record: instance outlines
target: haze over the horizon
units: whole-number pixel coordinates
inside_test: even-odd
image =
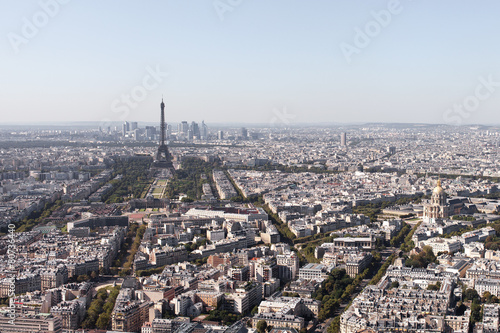
[[[500,3],[492,0],[476,3],[469,1],[392,0],[376,1],[314,1],[213,0],[192,2],[184,1],[84,1],[52,0],[30,1],[0,0],[1,105],[1,123],[84,121],[158,121],[162,95],[166,104],[167,122],[204,120],[208,123],[309,123],[396,122],[474,124],[500,124],[500,71],[498,67],[500,48],[498,41]]]

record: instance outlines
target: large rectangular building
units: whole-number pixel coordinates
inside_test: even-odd
[[[153,302],[148,302],[134,301],[121,304],[116,304],[111,316],[112,322],[112,330],[122,332],[134,332],[139,331],[144,322],[149,321],[149,309]]]
[[[89,227],[91,230],[97,227],[114,226],[121,226],[128,227],[129,223],[129,216],[103,216],[101,217],[95,217],[67,223],[67,229],[69,233],[74,228],[78,228]]]
[[[373,258],[371,254],[372,253],[359,253],[361,254],[352,255],[348,256],[346,260],[345,261],[346,271],[349,276],[353,278],[355,278],[358,274],[362,273],[365,268],[370,264]]]
[[[299,317],[292,314],[288,315],[279,313],[260,313],[262,314],[257,314],[251,319],[252,327],[256,328],[258,321],[264,320],[267,324],[267,326],[280,327],[284,327],[293,328],[299,331],[305,327],[305,321],[303,317]]]
[[[17,313],[13,323],[11,318],[5,313],[0,313],[0,328],[2,333],[29,333],[33,332],[54,333],[62,333],[62,326],[61,319],[49,314],[45,315],[41,315],[25,316]]]
[[[372,236],[370,237],[358,237],[360,238],[352,237],[343,237],[335,238],[333,241],[335,247],[338,248],[362,248],[368,250],[370,250],[375,249],[376,243],[376,237]]]
[[[328,274],[331,270],[330,267],[320,264],[312,263],[310,263],[299,269],[299,279],[309,280],[313,280],[326,279]]]

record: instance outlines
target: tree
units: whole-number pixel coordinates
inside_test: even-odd
[[[481,309],[483,308],[481,306],[478,302],[477,304],[477,300],[475,300],[472,302],[471,309],[471,322],[474,323],[481,321],[482,319]]]
[[[332,273],[334,279],[336,280],[340,280],[344,277],[346,273],[345,269],[340,269],[338,270],[334,270]]]
[[[430,284],[427,286],[427,290],[429,290],[438,291],[439,289],[440,288],[436,285],[434,284]]]
[[[84,321],[83,319],[82,325],[81,323],[82,328],[86,329],[94,327],[93,326],[93,324],[91,319],[88,315],[87,317]]]
[[[330,333],[336,333],[340,332],[340,316],[336,316],[328,328],[327,332]]]
[[[110,320],[110,316],[107,312],[101,314],[96,322],[96,327],[100,329],[107,329]]]
[[[111,313],[114,307],[114,303],[112,302],[107,301],[103,307],[103,311],[105,311],[107,313]]]
[[[230,201],[237,202],[242,202],[243,200],[243,198],[239,195],[233,197],[232,198],[231,196]]]
[[[77,278],[77,282],[81,282],[88,281],[89,279],[88,275],[79,275]]]
[[[485,303],[492,303],[491,300],[492,300],[492,296],[490,292],[486,291],[485,291],[482,296],[482,302]]]
[[[264,320],[259,320],[256,326],[258,332],[260,333],[264,333],[267,327],[267,322]]]
[[[436,262],[436,257],[433,252],[432,248],[429,246],[424,246],[422,250],[423,251],[416,255],[412,255],[411,258],[406,260],[406,266],[410,266],[418,268],[426,268],[430,262],[431,263]]]
[[[398,288],[399,286],[399,282],[397,281],[393,281],[390,286],[390,289],[394,288]]]
[[[465,296],[465,300],[469,300],[471,301],[478,300],[480,298],[479,295],[475,289],[472,289],[470,288],[466,290],[464,296]]]
[[[379,262],[383,259],[382,258],[381,254],[377,251],[373,250],[372,252],[371,250],[371,253],[373,257],[374,261]]]

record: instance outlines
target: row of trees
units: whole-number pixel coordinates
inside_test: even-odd
[[[313,294],[313,297],[321,302],[321,306],[318,317],[319,320],[325,320],[331,317],[340,305],[345,290],[354,280],[346,273],[345,269],[334,269],[329,275],[327,279],[323,282],[321,287]]]
[[[375,276],[370,280],[369,284],[377,284],[384,275],[388,267],[393,263],[396,256],[395,254],[392,254],[385,262],[380,268]],[[370,271],[371,273],[379,263],[380,259],[381,261],[380,253],[376,254],[372,253],[376,259],[374,263],[372,263],[371,267],[364,270],[362,274],[358,275],[351,285],[359,285],[363,279],[370,275]],[[340,314],[333,319],[333,320],[327,330],[328,333],[336,333],[340,332]],[[354,293],[354,288],[348,291],[346,287],[345,293],[349,293],[350,296],[353,291]],[[352,304],[352,299],[351,302],[347,305],[346,310]]]
[[[234,181],[234,180],[226,169],[225,168],[224,172],[227,178],[230,182],[234,188],[237,193],[237,195],[231,198],[230,197],[230,201],[242,203],[248,203],[254,201],[256,201],[262,204],[264,203],[262,196],[255,197],[249,198],[246,197],[241,190]]]
[[[318,263],[322,260],[316,258],[315,255],[315,250],[317,246],[316,244],[307,244],[307,246],[303,247],[301,251],[302,255],[304,256],[306,261],[309,263]]]
[[[14,223],[16,226],[16,232],[24,232],[29,231],[35,226],[40,223],[42,223],[44,219],[50,217],[53,212],[61,208],[63,204],[61,200],[58,200],[53,203],[46,203],[42,211],[35,211],[31,213],[27,217],[20,221]],[[7,232],[6,226],[1,232]]]
[[[444,238],[451,238],[455,236],[460,236],[465,233],[471,231],[482,228],[486,226],[486,223],[473,227],[475,226],[468,226],[460,230],[445,234],[440,235],[439,237]]]
[[[338,234],[330,234],[328,237],[328,234],[316,234],[315,240],[309,242],[303,246],[301,252],[305,258],[309,263],[317,263],[321,261],[315,257],[315,251],[318,246],[324,243],[332,243],[335,238],[339,237]],[[299,239],[304,239],[302,238],[298,238],[293,241],[294,242]]]
[[[495,297],[497,303],[499,299],[487,292],[484,293],[483,298],[481,298],[476,290],[471,288],[466,289],[464,286],[462,294],[464,299],[458,303],[456,312],[458,316],[463,314],[467,308],[463,302],[471,302],[470,307],[471,311],[470,318],[470,322],[473,326],[477,322],[482,321],[483,316],[481,302],[490,303],[494,300],[493,297]]]
[[[494,183],[496,183],[500,182],[500,177],[483,176],[477,175],[466,176],[450,174],[446,174],[428,173],[425,174],[421,173],[417,173],[418,177],[424,177],[437,176],[440,178],[452,179],[456,179],[460,177],[464,179],[469,179],[476,180],[480,179],[489,180]],[[484,195],[485,198],[488,195]]]
[[[390,240],[390,245],[393,247],[399,247],[403,242],[406,236],[407,236],[411,229],[411,226],[403,222],[403,226],[402,228],[397,235]]]
[[[104,330],[108,328],[110,323],[111,315],[113,309],[118,295],[120,287],[116,285],[116,287],[111,288],[109,294],[107,288],[103,288],[98,291],[95,299],[91,303],[90,307],[88,309],[85,317],[82,323],[82,327],[85,329],[92,329],[96,328]]]
[[[468,221],[474,221],[477,219],[473,216],[461,215],[453,215],[452,218],[453,220]]]
[[[97,281],[97,279],[99,276],[99,271],[92,271],[90,274],[90,276],[86,274],[75,276],[74,276],[67,281],[70,282],[77,282],[79,283],[92,280],[93,281]]]
[[[437,262],[436,256],[435,256],[431,247],[429,246],[424,246],[421,252],[420,253],[411,255],[405,262],[405,266],[409,267],[422,268],[427,268],[427,266],[431,263]]]
[[[356,214],[362,214],[370,218],[371,221],[374,222],[377,220],[377,215],[381,213],[381,209],[391,206],[389,202],[384,202],[382,206],[382,204],[377,204],[371,203],[363,205],[357,205],[353,207],[353,213]]]
[[[414,242],[412,241],[412,237],[415,232],[419,227],[421,225],[422,221],[420,222],[418,222],[409,233],[405,236],[403,244],[401,244],[400,249],[405,252],[408,252],[412,250],[415,246]]]
[[[210,181],[213,168],[218,167],[218,162],[210,163],[199,158],[191,157],[183,160],[181,169],[177,170],[172,178],[169,180],[166,191],[167,197],[172,198],[178,197],[182,193],[187,195],[191,199],[200,199],[202,194],[202,184]],[[202,179],[202,175],[205,175],[204,179]]]
[[[374,277],[370,280],[369,284],[372,285],[374,285],[378,283],[383,276],[384,276],[387,269],[394,261],[396,258],[396,254],[393,253],[392,255],[388,257],[388,258],[380,268]]]
[[[494,295],[493,295],[489,292],[484,292],[481,298],[482,303],[492,304],[493,303],[499,303],[500,301],[498,297]]]
[[[280,234],[281,238],[282,241],[288,243],[289,245],[293,245],[293,240],[297,237],[291,231],[286,224],[282,222],[278,215],[272,212],[268,206],[267,204],[262,206],[262,207],[266,212],[273,223],[273,224],[277,229]]]
[[[462,293],[463,295],[463,301],[477,301],[483,303],[491,304],[492,303],[498,303],[500,302],[499,298],[487,291],[483,293],[482,298],[475,289],[463,287]]]
[[[354,206],[353,209],[353,213],[358,214],[362,214],[370,218],[371,221],[373,222],[377,221],[377,217],[383,209],[396,205],[403,205],[407,204],[411,202],[417,202],[421,201],[422,196],[417,196],[415,197],[405,197],[399,199],[394,202],[383,201],[383,202],[363,204]]]
[[[141,242],[141,241],[146,230],[146,225],[142,225],[137,228],[135,237],[134,241],[131,246],[129,254],[126,261],[123,266],[123,270],[120,273],[121,276],[129,275],[130,274],[132,269],[133,263],[136,253],[140,246]]]
[[[208,259],[208,257],[202,257],[204,258],[200,258],[192,260],[191,263],[197,266],[201,266],[207,263]]]
[[[334,234],[329,234],[331,235],[320,233],[312,235],[298,238],[297,238],[293,240],[293,244],[299,244],[306,243],[317,240],[321,240],[323,242],[329,242],[333,241],[334,238],[339,237],[338,235]]]
[[[361,284],[362,280],[369,276],[370,272],[373,267],[375,267],[376,263],[372,263],[372,265],[364,270],[362,273],[357,275],[353,281],[344,291],[341,297],[341,300],[345,301],[346,300],[353,294],[357,287]]]
[[[478,322],[482,321],[483,314],[482,307],[478,300],[474,300],[471,305],[471,311],[470,320],[471,324],[474,324]]]
[[[148,157],[143,158],[125,159],[116,159],[113,167],[114,169],[113,176],[122,175],[122,179],[114,179],[109,183],[113,185],[112,190],[103,197],[103,201],[107,203],[120,203],[124,201],[126,197],[132,196],[135,198],[140,198],[145,190],[150,185],[151,181],[149,174],[149,169],[153,160],[152,158]]]
[[[137,234],[137,230],[139,229],[139,224],[134,222],[129,224],[129,228],[126,235],[125,234],[125,239],[121,246],[120,251],[117,257],[114,261],[113,266],[111,270],[113,274],[116,274],[118,271],[124,264],[127,260],[127,256],[128,252],[131,247],[133,241],[134,241]]]
[[[493,250],[495,251],[500,249],[500,238],[497,236],[488,236],[485,241],[485,249],[489,250]]]
[[[288,166],[280,164],[274,164],[270,162],[260,166],[238,166],[234,169],[245,170],[270,171],[275,171],[277,170],[282,172],[293,173],[299,173],[308,172],[313,173],[330,174],[339,173],[338,171],[334,171],[325,169],[325,168],[313,166],[309,167],[309,166],[306,167]]]
[[[242,315],[237,315],[224,310],[215,309],[215,310],[210,311],[209,315],[205,318],[205,320],[210,321],[214,321],[222,323],[223,325],[227,325],[229,326],[243,317]]]
[[[162,267],[157,267],[149,269],[144,270],[140,270],[136,271],[136,275],[139,277],[143,277],[148,276],[155,274],[161,274],[165,266],[160,266]]]
[[[378,266],[379,266],[382,259],[380,253],[372,250],[372,254],[374,258],[374,262],[360,274],[358,274],[351,284],[346,287],[340,299],[342,302],[352,297],[352,295],[358,286],[361,284],[362,280],[367,278],[372,275]],[[378,279],[377,282],[384,275],[387,268],[394,261],[395,256],[394,254],[389,257],[385,263],[384,263],[370,282],[370,284],[376,284],[375,280]],[[334,318],[327,330],[328,333],[336,333],[340,332],[340,314]],[[345,309],[349,308],[352,302],[352,298],[351,300]],[[335,314],[332,311],[331,315]]]

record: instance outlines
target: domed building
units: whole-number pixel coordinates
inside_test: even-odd
[[[443,189],[441,185],[441,180],[438,180],[437,185],[434,189],[432,195],[431,199],[428,203],[424,205],[423,216],[424,223],[434,222],[438,219],[448,218],[450,214],[450,206],[447,202],[447,196]]]

